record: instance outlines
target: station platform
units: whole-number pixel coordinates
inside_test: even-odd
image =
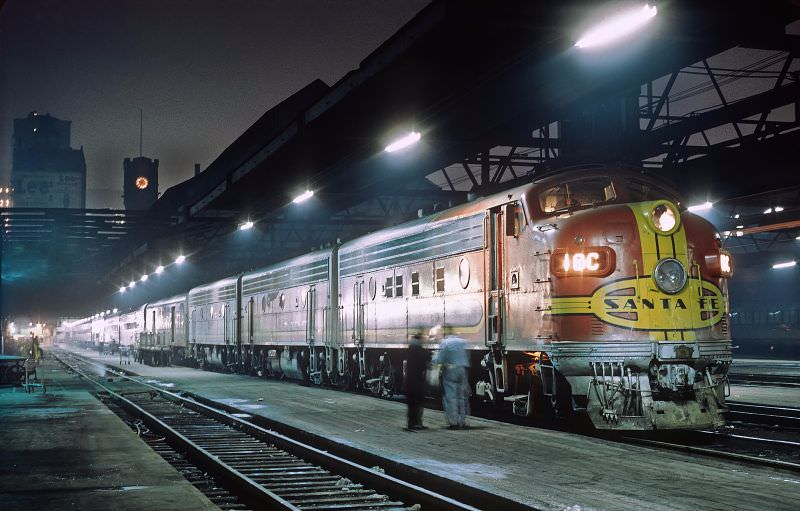
[[[38,369],[39,376],[47,385],[46,392],[27,393],[20,388],[0,387],[0,437],[3,443],[0,458],[0,508],[8,510],[49,510],[78,509],[84,511],[112,509],[116,511],[151,509],[174,510],[207,510],[218,509],[179,473],[137,437],[128,426],[87,391],[86,383],[67,373],[56,362],[47,360]]]
[[[180,367],[157,368],[134,363],[123,367],[167,388],[174,387],[297,427],[353,447],[491,492],[539,509],[580,511],[599,510],[634,510],[647,509],[651,511],[756,509],[795,510],[800,499],[800,478],[797,474],[706,457],[622,444],[568,433],[514,425],[472,417],[468,418],[469,430],[447,430],[443,412],[425,409],[424,422],[430,429],[417,432],[405,431],[405,404],[362,395],[237,375],[215,373]],[[76,349],[77,353],[114,365],[114,357]]]
[[[739,385],[731,384],[730,400],[748,403],[775,406],[800,407],[800,386],[790,387],[781,387],[766,385]],[[763,359],[735,358],[731,366],[729,374],[733,376],[751,374],[800,378],[800,361],[794,360]]]

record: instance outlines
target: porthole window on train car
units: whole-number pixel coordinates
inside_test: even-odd
[[[468,259],[466,257],[462,257],[459,264],[459,280],[462,288],[466,289],[469,283],[470,277],[470,268]]]
[[[285,308],[285,296],[282,292],[279,297],[279,305],[282,310]]]
[[[390,298],[393,296],[393,278],[391,277],[387,277],[384,285],[384,289],[385,297]]]
[[[368,288],[370,299],[373,300],[376,298],[377,290],[377,285],[376,281],[374,277],[370,277],[369,279]]]
[[[411,277],[411,288],[412,296],[418,296],[419,294],[419,273],[417,272],[412,272]]]
[[[443,293],[445,290],[445,274],[444,267],[437,267],[435,270],[435,291],[438,293]]]
[[[563,183],[550,188],[541,193],[539,197],[541,210],[546,213],[554,213],[559,211],[591,206],[612,201],[617,197],[613,185],[608,177],[595,177]]]

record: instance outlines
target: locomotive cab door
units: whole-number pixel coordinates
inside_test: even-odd
[[[505,393],[507,388],[507,376],[505,352],[504,326],[506,321],[504,264],[505,258],[505,218],[503,205],[488,210],[485,226],[485,301],[486,319],[485,344],[490,349],[491,367],[491,379],[497,393]]]

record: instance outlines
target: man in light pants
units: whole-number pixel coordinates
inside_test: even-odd
[[[441,326],[436,326],[430,330],[430,338],[439,341],[439,350],[433,361],[442,366],[443,405],[447,420],[449,429],[466,428],[466,416],[469,412],[468,408],[469,388],[467,373],[469,361],[465,346],[465,341],[460,337],[453,335],[448,335],[443,338],[443,330]]]

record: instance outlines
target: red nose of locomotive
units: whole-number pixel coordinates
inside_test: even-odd
[[[594,406],[599,417],[615,423],[620,415],[641,416],[641,421],[657,427],[695,427],[699,424],[716,424],[722,420],[717,408],[707,405],[706,389],[714,389],[718,405],[723,399],[722,382],[730,360],[726,279],[732,272],[731,257],[720,246],[718,235],[706,220],[687,212],[681,213],[674,202],[659,200],[609,206],[581,211],[560,220],[554,236],[550,269],[553,274],[551,308],[555,347],[553,356],[563,373],[575,375],[573,387],[581,387],[580,377],[589,379],[588,396],[593,388],[623,389],[628,385],[628,394],[641,396],[644,391],[651,392],[650,411],[662,404],[664,409],[651,417],[641,409],[632,415],[630,410],[616,410],[608,392],[599,393]],[[694,417],[683,426],[681,417],[695,412],[703,417]]]

